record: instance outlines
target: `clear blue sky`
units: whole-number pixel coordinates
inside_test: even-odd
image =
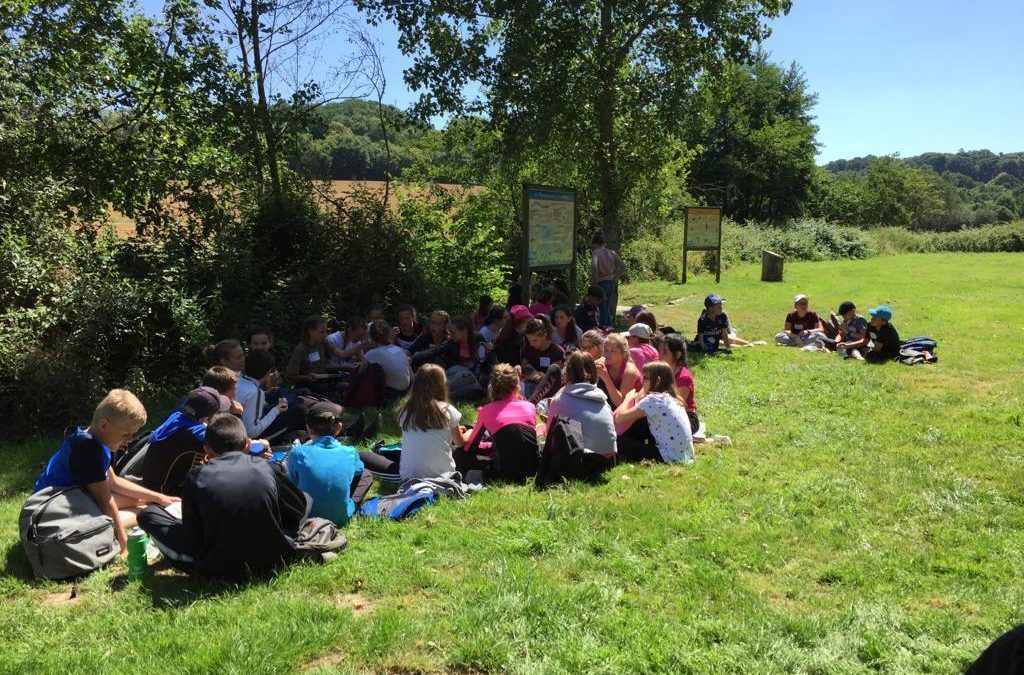
[[[928,151],[950,152],[986,148],[996,152],[1024,151],[1024,0],[796,0],[790,14],[773,22],[773,34],[764,45],[774,61],[786,64],[794,60],[804,69],[810,90],[818,93],[819,101],[814,111],[819,126],[820,162],[865,155],[898,153],[908,157]],[[386,102],[405,108],[416,96],[406,89],[400,73],[410,62],[397,51],[397,33],[391,26],[381,26],[371,32],[381,44],[388,80]],[[319,61],[325,65],[336,59],[349,47],[343,39],[334,39],[324,46]],[[160,6],[160,0],[143,0],[143,6],[150,11]]]

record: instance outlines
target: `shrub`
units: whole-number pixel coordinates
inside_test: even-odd
[[[1024,220],[1011,223],[964,229],[951,232],[912,232],[899,228],[883,228],[870,233],[875,241],[875,246],[879,253],[890,255],[905,253],[934,252],[1019,252],[1024,251]]]

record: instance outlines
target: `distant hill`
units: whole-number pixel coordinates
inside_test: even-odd
[[[901,159],[905,164],[922,168],[929,168],[940,175],[953,174],[967,178],[974,183],[988,183],[1003,174],[1024,182],[1024,152],[1002,153],[997,154],[985,149],[951,153],[928,152],[917,156]],[[825,165],[828,170],[834,173],[850,171],[864,171],[876,157],[872,155],[850,159],[836,160]],[[957,180],[957,184],[964,186],[962,180]]]

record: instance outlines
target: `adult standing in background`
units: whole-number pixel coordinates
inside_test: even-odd
[[[617,304],[617,292],[618,280],[625,275],[626,269],[622,260],[616,252],[607,248],[603,234],[597,232],[592,239],[593,247],[591,265],[591,273],[592,283],[602,288],[605,296],[600,307],[600,320],[602,329],[611,326]]]

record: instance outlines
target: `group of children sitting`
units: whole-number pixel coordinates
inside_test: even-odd
[[[81,486],[114,522],[123,553],[127,529],[138,523],[172,564],[185,571],[229,578],[269,568],[288,558],[301,520],[311,514],[344,526],[377,478],[394,482],[454,475],[511,477],[509,456],[536,458],[555,419],[577,423],[584,448],[606,468],[622,461],[693,462],[695,443],[731,443],[726,436],[708,436],[697,411],[694,377],[688,367],[688,351],[711,354],[753,344],[737,337],[717,295],[707,296],[693,341],[658,323],[652,313],[639,306],[627,313],[632,323],[624,334],[600,325],[601,287],[591,286],[583,303],[572,309],[559,289],[534,288],[532,306],[523,305],[522,289],[514,285],[505,308],[485,296],[473,316],[451,316],[438,309],[423,326],[413,306],[398,306],[393,327],[379,307],[331,332],[322,316],[308,317],[282,377],[276,368],[273,334],[266,328],[251,329],[244,342],[227,339],[208,350],[214,365],[148,438],[146,448],[115,473],[112,454],[136,436],[147,419],[143,405],[127,390],[113,390],[98,406],[89,425],[69,432],[34,487]],[[815,345],[857,358],[877,359],[898,342],[886,306],[872,310],[870,325],[846,302],[832,318],[833,338],[801,294],[777,339],[780,344]],[[346,377],[368,363],[383,370],[386,398],[405,397],[396,414],[401,433],[401,450],[358,451],[351,442],[375,436],[381,418],[342,429],[342,406],[336,402]],[[470,427],[452,400],[478,400],[487,395]],[[274,461],[270,446],[295,439],[283,462]]]
[[[794,309],[786,315],[784,330],[775,336],[776,343],[785,346],[794,346],[810,351],[835,352],[844,357],[870,362],[881,363],[896,359],[900,355],[901,341],[898,333],[891,321],[894,313],[885,305],[869,309],[870,320],[857,313],[857,306],[851,301],[843,301],[836,312],[830,312],[829,322],[823,321],[817,313],[811,310],[808,295],[799,294],[794,297]]]

